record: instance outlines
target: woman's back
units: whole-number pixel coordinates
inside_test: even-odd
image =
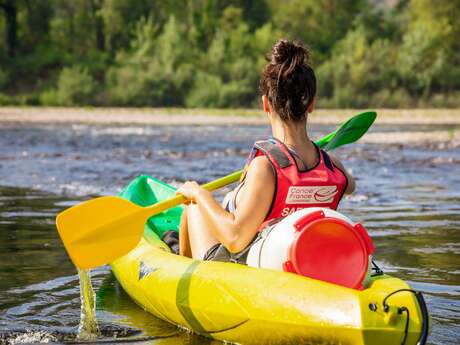
[[[343,169],[337,169],[339,164],[332,163],[328,155],[320,151],[310,140],[307,133],[307,116],[314,110],[316,95],[316,78],[310,63],[309,52],[301,43],[279,40],[273,47],[261,76],[260,88],[262,95],[263,109],[267,116],[271,126],[273,139],[256,143],[254,156],[250,157],[244,180],[233,195],[233,207],[222,208],[209,192],[203,190],[195,183],[187,183],[178,191],[195,202],[187,207],[181,226],[181,242],[188,242],[190,248],[183,246],[180,253],[190,253],[196,258],[214,259],[218,248],[233,253],[240,252],[250,244],[264,221],[280,216],[295,209],[321,204],[326,207],[336,208],[351,179]]]

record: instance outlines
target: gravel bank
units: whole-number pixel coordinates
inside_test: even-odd
[[[95,108],[33,107],[0,107],[0,122],[49,123],[64,123],[127,124],[176,125],[227,125],[236,124],[258,125],[266,123],[265,115],[260,111],[248,109],[223,110],[201,109],[126,108]],[[460,125],[460,109],[377,109],[378,116],[377,123],[382,124],[439,124]],[[362,111],[351,109],[320,109],[311,114],[311,123],[326,124],[335,124],[340,123],[352,115]]]

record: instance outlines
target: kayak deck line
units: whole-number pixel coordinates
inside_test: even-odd
[[[188,323],[193,331],[199,334],[210,337],[210,335],[195,316],[190,306],[190,290],[191,280],[194,272],[200,263],[199,261],[193,261],[187,268],[180,278],[177,285],[176,298],[176,305],[178,309],[184,318]]]

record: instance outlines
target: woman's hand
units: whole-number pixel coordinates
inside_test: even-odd
[[[193,202],[196,202],[199,194],[204,190],[197,182],[193,181],[186,181],[176,192],[176,194],[180,194],[182,195]]]

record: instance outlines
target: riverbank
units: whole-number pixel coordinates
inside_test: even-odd
[[[264,113],[255,109],[194,109],[172,108],[79,108],[57,107],[0,107],[0,122],[41,123],[63,123],[127,124],[172,125],[258,125],[267,123]],[[377,109],[378,116],[377,123],[382,124],[391,124],[412,125],[417,124],[434,125],[460,125],[460,109]],[[350,109],[320,109],[311,114],[311,122],[319,124],[337,124],[342,122],[352,115],[360,112],[362,110]]]

